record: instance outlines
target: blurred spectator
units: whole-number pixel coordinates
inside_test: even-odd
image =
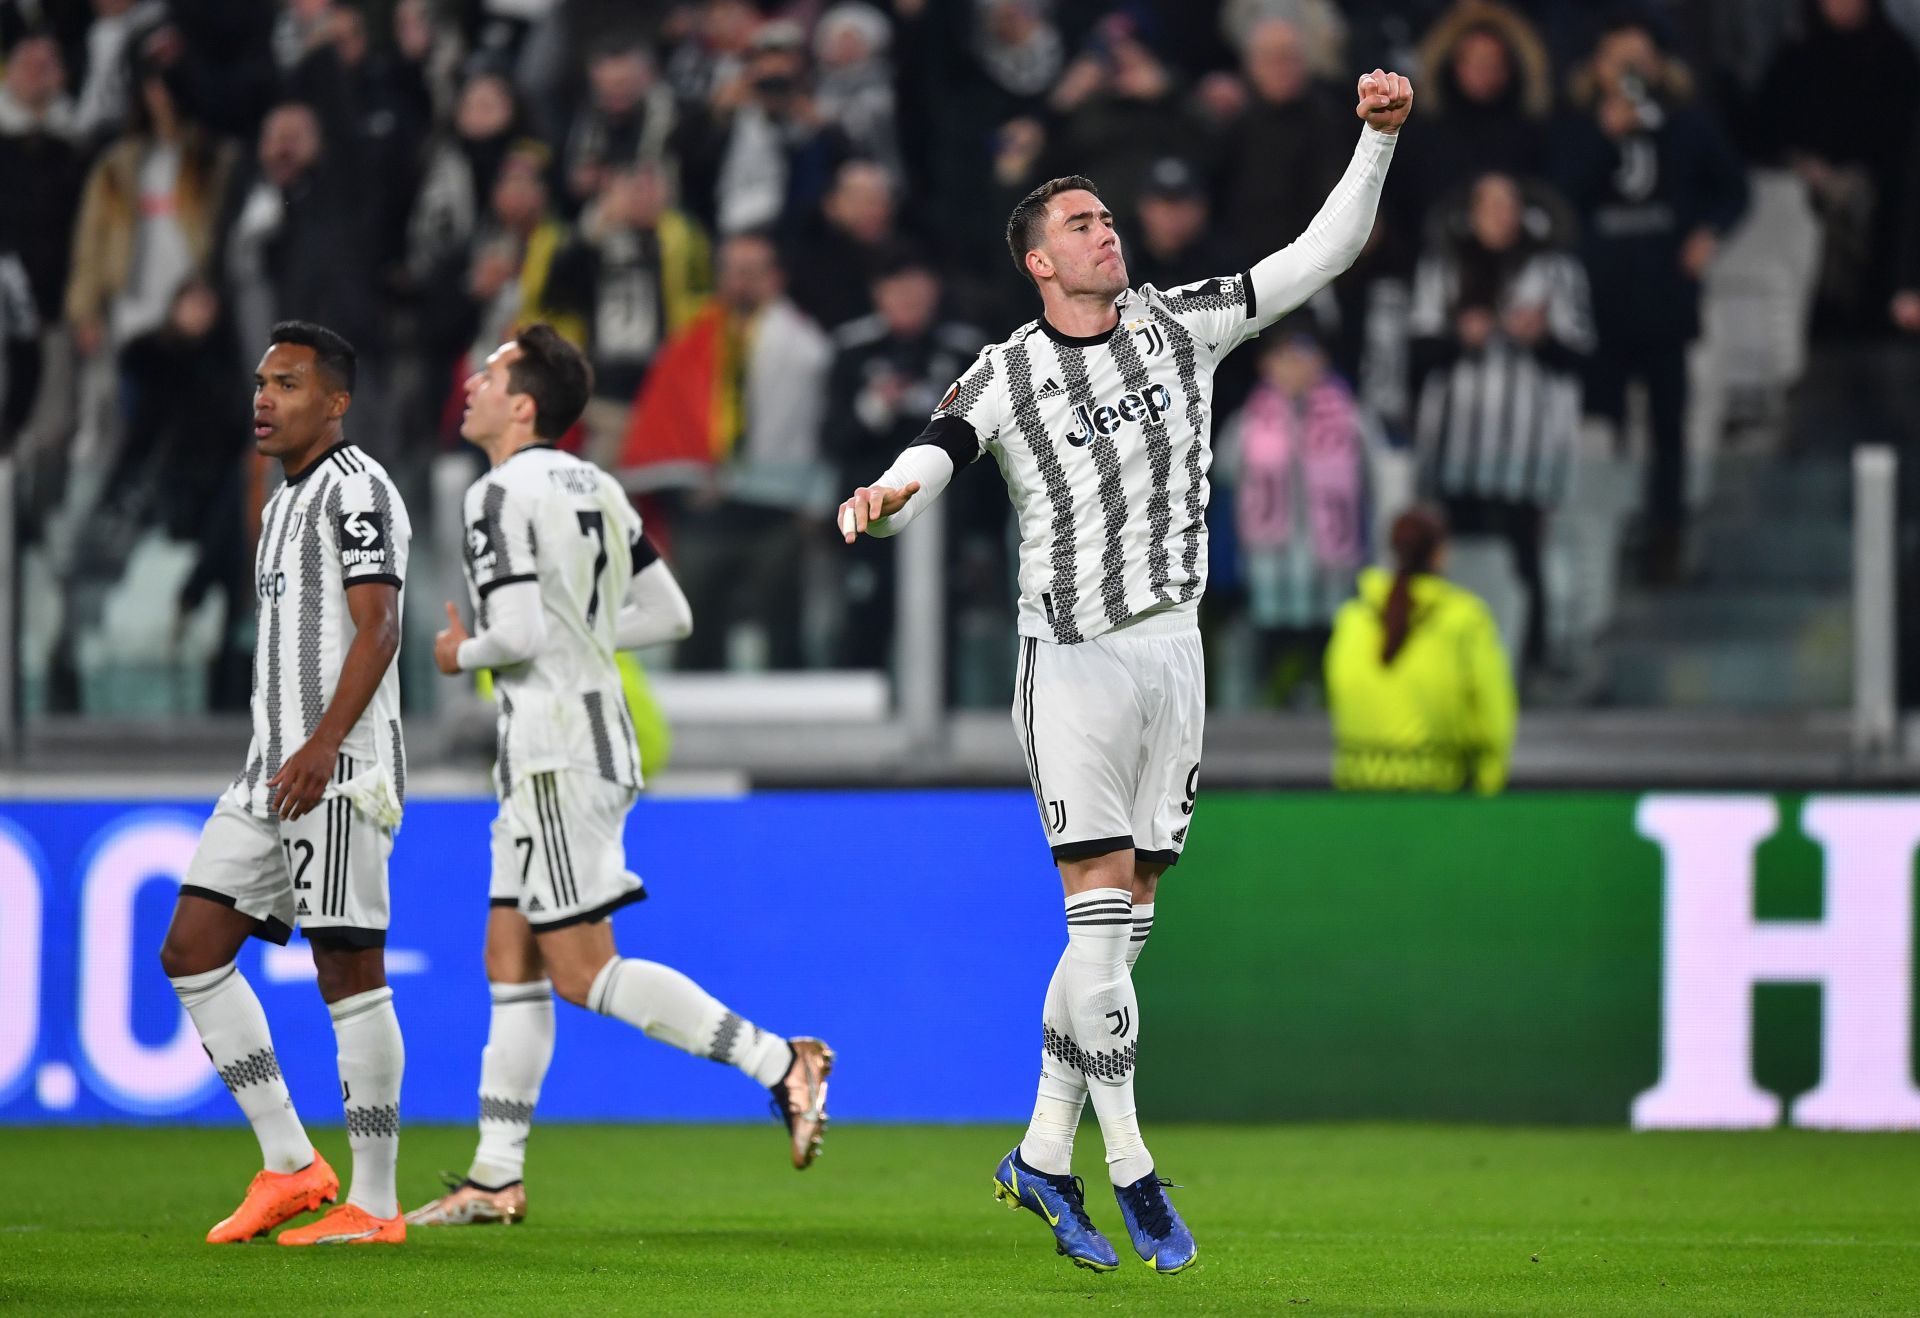
[[[70,141],[79,133],[74,102],[66,91],[66,70],[57,44],[50,36],[28,35],[15,44],[4,56],[4,82],[0,82],[0,133],[10,137],[38,134]]]
[[[318,115],[330,172],[343,176],[356,188],[371,259],[384,273],[404,263],[409,210],[420,181],[421,157],[433,126],[434,108],[427,63],[432,51],[432,29],[411,18],[408,4],[396,7],[393,43],[374,48],[363,11],[347,4],[332,9],[320,43],[309,47],[286,81],[290,92],[285,99],[310,104]]]
[[[623,466],[694,473],[669,518],[670,556],[700,621],[676,657],[690,667],[796,667],[801,663],[802,554],[818,508],[831,505],[830,476],[821,468],[819,442],[831,348],[825,336],[785,295],[785,279],[774,242],[761,234],[741,234],[726,239],[718,250],[716,299],[658,353],[633,412]]]
[[[555,257],[547,297],[551,305],[575,315],[586,326],[588,353],[594,369],[594,397],[586,409],[587,457],[604,467],[616,466],[628,423],[629,410],[660,345],[690,322],[712,292],[711,250],[706,235],[687,215],[671,206],[665,168],[656,161],[617,165],[604,172],[598,199],[584,212],[577,236]]]
[[[1249,50],[1255,33],[1270,21],[1283,21],[1296,32],[1310,76],[1343,82],[1352,76],[1345,64],[1346,21],[1340,9],[1332,0],[1226,0],[1221,9],[1221,26],[1231,45],[1243,51]],[[1367,62],[1378,65],[1378,58]]]
[[[223,265],[234,304],[239,341],[249,345],[265,343],[272,324],[283,319],[307,319],[331,327],[372,358],[378,329],[373,263],[366,229],[360,177],[350,153],[351,142],[337,149],[324,139],[319,118],[311,105],[292,103],[277,106],[262,124],[256,160],[240,172],[224,218],[225,254]]]
[[[895,202],[892,179],[878,163],[862,160],[851,160],[842,165],[818,214],[801,223],[788,247],[789,285],[794,301],[821,326],[832,328],[867,314],[871,310],[870,285],[880,260],[895,239]]]
[[[91,0],[95,18],[87,30],[85,72],[76,107],[76,130],[99,141],[119,135],[127,126],[137,101],[132,72],[133,55],[139,39],[160,25],[167,15],[164,0]]]
[[[122,356],[129,404],[129,430],[139,441],[125,446],[105,489],[106,513],[119,519],[126,530],[157,524],[173,539],[195,541],[214,500],[246,454],[248,413],[247,373],[235,369],[240,354],[211,281],[197,275],[180,286],[162,326],[129,342]]]
[[[165,78],[150,69],[143,72],[129,132],[104,153],[89,175],[75,232],[73,267],[66,294],[66,312],[84,354],[92,355],[103,346],[120,344],[159,325],[177,289],[188,274],[203,270],[214,243],[217,212],[231,170],[232,152],[184,117]]]
[[[25,283],[11,294],[0,349],[0,446],[11,444],[38,395],[51,346],[41,336],[61,321],[73,231],[73,217],[83,176],[82,158],[74,142],[75,120],[73,102],[65,93],[65,73],[58,46],[49,36],[29,36],[17,42],[6,57],[4,82],[0,82],[0,180],[0,262],[10,263],[11,280]]]
[[[1235,255],[1221,242],[1209,224],[1209,205],[1200,176],[1184,159],[1169,156],[1154,163],[1147,175],[1138,208],[1138,227],[1125,248],[1129,274],[1135,286],[1150,284],[1163,289],[1236,270]]]
[[[1333,784],[1342,790],[1498,793],[1506,784],[1517,719],[1517,702],[1510,668],[1491,614],[1480,598],[1446,581],[1447,531],[1444,516],[1436,509],[1417,507],[1398,516],[1390,534],[1395,573],[1371,567],[1360,572],[1358,596],[1340,608],[1326,656],[1326,677],[1335,744]]]
[[[729,91],[737,82],[747,61],[749,45],[762,19],[750,0],[706,0],[693,9],[680,11],[681,17],[670,21],[669,32],[676,39],[666,64],[667,79],[678,99],[685,105],[702,105]]]
[[[489,213],[470,248],[451,255],[428,286],[436,290],[422,310],[426,336],[435,353],[428,377],[447,388],[442,433],[453,432],[460,399],[459,384],[471,368],[519,325],[545,320],[574,344],[587,343],[586,324],[577,310],[559,308],[550,301],[549,284],[556,256],[569,241],[570,231],[550,210],[547,180],[551,160],[545,146],[530,138],[515,145],[503,161],[493,186]]]
[[[818,70],[816,99],[821,115],[838,125],[855,154],[877,162],[886,169],[896,187],[905,180],[895,119],[894,73],[887,60],[892,33],[889,19],[872,5],[854,0],[829,7],[820,17],[814,31],[814,51]]]
[[[564,159],[569,205],[576,208],[598,193],[609,171],[667,160],[669,142],[677,119],[672,89],[657,75],[651,54],[639,43],[629,40],[614,42],[592,53],[587,64],[588,96],[567,137]]]
[[[1555,178],[1585,224],[1582,255],[1593,289],[1597,349],[1589,369],[1587,409],[1621,422],[1629,380],[1644,380],[1650,401],[1652,440],[1646,504],[1645,577],[1654,584],[1676,582],[1684,570],[1685,476],[1684,428],[1688,395],[1686,345],[1699,334],[1700,281],[1723,235],[1743,216],[1747,195],[1744,171],[1709,118],[1691,102],[1691,78],[1684,66],[1665,56],[1646,27],[1629,18],[1609,28],[1571,88],[1578,112],[1556,137]]]
[[[800,27],[790,22],[767,23],[754,35],[742,74],[715,94],[704,114],[691,117],[684,139],[683,172],[689,202],[704,195],[717,232],[724,234],[783,228],[819,205],[848,151],[846,134],[821,115],[810,85],[807,53]]]
[[[416,283],[423,284],[436,269],[451,259],[462,259],[478,228],[498,172],[522,127],[523,117],[509,82],[500,74],[482,71],[469,78],[459,92],[450,128],[429,146],[418,195],[409,221],[408,267]]]
[[[232,168],[232,152],[183,115],[167,79],[156,69],[143,65],[135,82],[139,92],[128,132],[101,156],[88,178],[76,227],[65,305],[76,348],[85,360],[78,375],[78,428],[71,451],[73,479],[67,487],[68,528],[75,528],[96,497],[106,465],[114,460],[124,433],[116,371],[120,347],[162,325],[183,281],[207,271],[217,238],[218,214]]]
[[[1065,65],[1065,49],[1058,29],[1049,20],[1045,0],[982,0],[976,7],[977,24],[974,30],[973,52],[986,82],[997,93],[1001,103],[994,122],[1001,122],[1015,114],[1038,112]]]
[[[1460,0],[1428,33],[1421,45],[1420,67],[1430,72],[1420,89],[1421,151],[1408,153],[1409,175],[1401,192],[1402,209],[1417,217],[1426,215],[1444,195],[1486,172],[1497,171],[1523,180],[1539,175],[1545,166],[1546,117],[1552,105],[1553,93],[1547,52],[1537,32],[1517,11],[1491,0]]]
[[[1903,169],[1916,110],[1920,110],[1920,61],[1907,39],[1886,17],[1878,0],[1806,0],[1807,33],[1779,50],[1755,103],[1766,124],[1765,139],[1805,181],[1825,227],[1822,267],[1815,305],[1814,332],[1879,327],[1881,301],[1893,275],[1894,242],[1903,199]],[[1870,87],[1874,103],[1873,127],[1865,132],[1857,111],[1857,97]]]
[[[1203,149],[1204,137],[1199,122],[1189,113],[1179,95],[1174,74],[1128,16],[1121,14],[1104,19],[1089,40],[1087,49],[1070,63],[1050,96],[1051,109],[1062,120],[1047,146],[1042,174],[1084,173],[1100,182],[1102,200],[1125,220],[1132,220],[1150,166],[1163,157]]]
[[[1585,273],[1574,258],[1553,248],[1553,223],[1544,204],[1528,207],[1514,178],[1493,172],[1476,180],[1464,215],[1445,216],[1416,276],[1412,320],[1419,391],[1416,435],[1425,490],[1445,502],[1454,532],[1497,536],[1507,541],[1530,600],[1523,655],[1529,666],[1546,660],[1547,604],[1542,566],[1546,516],[1564,494],[1581,412],[1580,370],[1594,343]]]
[[[1232,528],[1262,682],[1279,703],[1285,703],[1302,678],[1316,676],[1336,610],[1351,595],[1354,573],[1365,560],[1365,440],[1361,415],[1348,383],[1334,373],[1307,317],[1293,316],[1260,341],[1258,385],[1221,434],[1216,468],[1233,501]]]
[[[1250,94],[1242,111],[1225,127],[1220,154],[1221,193],[1217,212],[1218,224],[1242,266],[1267,255],[1303,232],[1342,172],[1352,151],[1353,126],[1327,108],[1316,96],[1304,40],[1296,25],[1278,18],[1261,21],[1249,31],[1244,48],[1244,71]]]
[[[939,318],[942,289],[939,276],[924,257],[898,248],[877,266],[872,285],[873,314],[843,325],[835,334],[823,444],[836,469],[836,485],[851,488],[885,466],[921,432],[949,383],[960,375],[980,346],[982,336],[972,328]],[[883,541],[863,536],[844,552],[846,606],[861,624],[844,629],[836,656],[837,666],[859,668],[886,667],[892,644],[894,549]]]

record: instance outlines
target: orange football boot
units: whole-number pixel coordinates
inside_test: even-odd
[[[277,1244],[292,1246],[402,1243],[406,1236],[406,1224],[399,1214],[387,1219],[376,1218],[359,1206],[349,1203],[337,1206],[315,1221],[282,1232],[277,1238]]]
[[[212,1228],[206,1238],[209,1243],[242,1243],[263,1235],[299,1214],[317,1209],[338,1199],[340,1185],[338,1176],[316,1149],[311,1164],[295,1173],[278,1173],[262,1170],[254,1177],[240,1206],[230,1215]]]

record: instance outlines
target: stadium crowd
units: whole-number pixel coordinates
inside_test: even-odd
[[[1646,449],[1631,569],[1656,588],[1687,573],[1685,459],[1703,282],[1744,224],[1774,235],[1751,266],[1801,272],[1758,304],[1789,346],[1748,345],[1749,375],[1780,380],[1809,338],[1879,353],[1920,328],[1920,2],[1904,0],[1649,0],[1611,8],[1570,0],[846,0],[367,0],[90,0],[0,0],[0,446],[15,456],[33,565],[24,602],[44,709],[110,707],[87,637],[160,615],[159,647],[210,627],[210,704],[243,707],[251,614],[249,552],[270,473],[248,443],[248,374],[274,320],[300,316],[339,329],[361,352],[351,436],[393,470],[424,524],[433,460],[456,450],[461,379],[514,324],[544,318],[587,349],[598,375],[594,405],[568,443],[623,477],[689,593],[700,626],[671,662],[693,668],[884,666],[890,659],[894,551],[877,541],[842,550],[828,515],[840,494],[883,470],[980,346],[1037,313],[1002,239],[1012,203],[1047,176],[1089,174],[1122,221],[1133,280],[1165,286],[1241,269],[1303,229],[1352,151],[1351,72],[1377,64],[1411,70],[1421,99],[1372,241],[1353,272],[1232,360],[1220,376],[1208,627],[1238,640],[1212,650],[1247,699],[1289,699],[1375,546],[1392,454],[1462,531],[1505,543],[1528,602],[1514,648],[1534,670],[1554,663],[1543,547],[1594,419],[1643,415]],[[990,477],[975,473],[948,497],[948,602],[956,699],[997,705],[1011,687],[1009,511]]]

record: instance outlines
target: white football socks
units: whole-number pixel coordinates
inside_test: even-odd
[[[1071,1062],[1072,1025],[1065,1002],[1063,979],[1066,957],[1064,951],[1048,986],[1043,1013],[1043,1046],[1040,1078],[1034,1111],[1020,1146],[1020,1157],[1028,1166],[1051,1175],[1071,1175],[1073,1145],[1088,1093],[1087,1081]],[[1152,931],[1154,903],[1135,903],[1132,907],[1132,931],[1125,956],[1130,973]]]
[[[1136,903],[1132,905],[1132,931],[1126,954],[1127,964],[1130,973],[1139,958],[1145,943],[1151,934],[1154,920],[1155,903]]]
[[[1070,1058],[1085,1078],[1106,1147],[1110,1179],[1117,1185],[1131,1184],[1154,1168],[1139,1129],[1133,1089],[1133,1077],[1139,1030],[1138,1007],[1126,958],[1134,927],[1130,890],[1104,887],[1066,897],[1068,944],[1061,977],[1072,1031]]]
[[[479,1096],[479,1143],[467,1177],[478,1184],[495,1189],[523,1179],[526,1148],[536,1104],[554,1051],[555,1019],[551,982],[544,979],[528,983],[491,983],[492,1004],[488,1040],[483,1052]]]
[[[1020,1159],[1035,1170],[1052,1175],[1071,1175],[1074,1139],[1087,1096],[1087,1082],[1072,1063],[1072,1027],[1065,996],[1066,955],[1064,951],[1049,982],[1043,1009],[1043,1043],[1040,1078],[1032,1118],[1019,1150]]]
[[[780,1082],[792,1066],[793,1054],[784,1037],[767,1032],[738,1016],[679,971],[644,959],[615,957],[599,971],[586,997],[589,1010],[633,1024],[649,1037],[689,1053],[732,1065],[768,1088]]]
[[[396,1187],[400,1089],[404,1067],[404,1046],[393,1004],[391,987],[383,986],[328,1004],[336,1035],[337,1057],[348,1137],[353,1160],[349,1202],[384,1220],[399,1213]]]
[[[314,1149],[295,1111],[275,1054],[263,1009],[245,977],[233,963],[212,971],[169,979],[194,1024],[217,1072],[250,1122],[260,1145],[265,1169],[279,1174],[301,1170],[313,1161]]]

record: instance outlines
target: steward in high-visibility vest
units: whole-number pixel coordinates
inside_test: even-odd
[[[1335,745],[1332,784],[1342,790],[1498,793],[1506,784],[1517,717],[1517,701],[1509,663],[1491,614],[1481,599],[1437,574],[1444,565],[1446,527],[1438,512],[1416,507],[1395,522],[1392,538],[1398,572],[1367,569],[1360,574],[1357,595],[1338,612],[1324,663]]]

